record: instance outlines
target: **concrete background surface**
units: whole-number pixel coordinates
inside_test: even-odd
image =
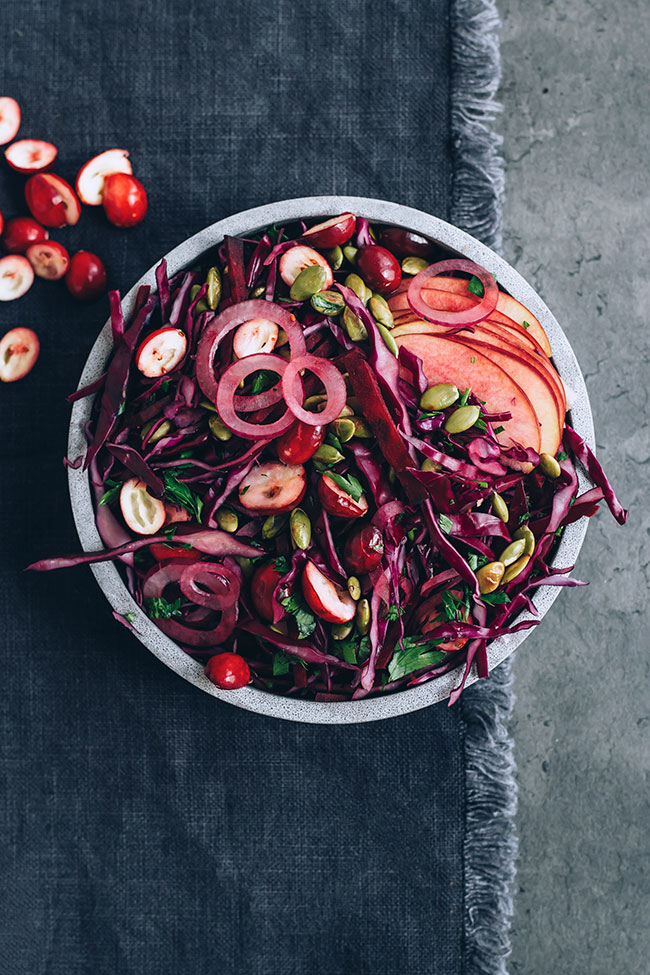
[[[564,591],[541,628],[526,641],[515,660],[517,702],[513,727],[518,765],[520,854],[510,969],[513,975],[553,973],[576,975],[640,975],[650,972],[649,789],[650,739],[648,589],[650,558],[650,429],[648,424],[650,272],[650,60],[650,5],[647,0],[543,0],[535,3],[501,0],[503,76],[501,95],[506,166],[505,256],[536,286],[568,334],[585,374],[594,413],[599,455],[631,517],[621,529],[604,509],[593,520],[574,575],[591,581],[589,588]]]

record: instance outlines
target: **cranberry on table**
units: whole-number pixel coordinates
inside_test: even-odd
[[[58,242],[49,240],[32,244],[27,248],[26,255],[36,275],[47,280],[58,280],[66,274],[70,261],[67,250]]]
[[[232,690],[246,686],[250,680],[250,670],[246,661],[241,655],[229,652],[224,652],[211,657],[206,664],[204,671],[207,678],[221,689]]]
[[[381,562],[384,551],[383,537],[381,531],[375,526],[367,522],[355,527],[347,539],[344,550],[343,560],[348,571],[359,573],[368,573],[377,567]]]
[[[6,333],[0,341],[0,382],[13,382],[21,379],[29,373],[38,358],[40,347],[37,335],[30,329],[22,327],[17,327]]]
[[[148,206],[147,194],[142,184],[130,174],[117,172],[106,176],[103,188],[102,201],[108,220],[116,226],[124,228],[137,225],[144,219]]]
[[[63,227],[67,225],[74,225],[78,222],[81,212],[81,205],[73,189],[65,180],[53,173],[37,173],[28,179],[25,185],[25,197],[28,207],[34,218],[47,227]]]
[[[385,248],[379,245],[374,244],[365,246],[359,249],[356,259],[356,266],[360,274],[371,289],[381,294],[389,294],[396,290],[401,282],[401,267],[395,256]]]
[[[324,426],[316,426],[297,420],[288,430],[277,439],[276,446],[278,457],[284,464],[303,464],[312,457],[323,443],[326,431]]]
[[[272,622],[274,614],[273,593],[283,574],[275,566],[274,561],[260,566],[256,569],[251,579],[250,588],[253,605],[260,616],[268,622]]]
[[[92,300],[102,295],[106,291],[107,277],[105,267],[99,257],[87,251],[79,251],[71,257],[69,268],[65,278],[65,283],[71,295],[80,300]]]
[[[34,271],[29,261],[23,255],[11,254],[0,258],[0,302],[11,301],[21,297],[32,285],[34,278]]]
[[[7,221],[2,236],[2,242],[7,252],[15,254],[25,254],[29,246],[49,239],[49,232],[39,223],[31,217],[16,217]]]

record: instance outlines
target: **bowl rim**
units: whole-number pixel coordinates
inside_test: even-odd
[[[303,218],[326,218],[349,210],[372,221],[402,227],[427,236],[444,247],[485,267],[513,297],[525,304],[540,321],[548,335],[558,372],[572,392],[571,417],[573,427],[593,449],[595,445],[593,419],[586,386],[575,354],[559,323],[534,289],[509,263],[480,241],[451,224],[421,210],[388,201],[363,197],[330,195],[284,200],[242,211],[215,222],[179,244],[165,255],[170,277],[192,264],[227,235],[246,235],[270,224],[288,223]],[[90,566],[100,588],[117,615],[134,614],[133,630],[141,642],[170,669],[203,691],[229,703],[263,715],[307,723],[336,724],[358,723],[394,717],[446,700],[461,677],[463,665],[432,681],[387,695],[346,702],[317,702],[276,695],[251,686],[234,691],[222,691],[206,679],[201,664],[182,650],[154,624],[137,605],[112,561]],[[68,467],[68,483],[74,521],[83,551],[95,551],[103,546],[96,527],[88,472]],[[110,318],[96,339],[84,365],[78,389],[100,377],[112,349]],[[553,566],[571,567],[576,560],[586,534],[588,519],[581,519],[566,527],[552,562]],[[74,402],[69,427],[68,456],[73,459],[85,453],[84,427],[90,418],[94,395]],[[532,630],[526,630],[494,639],[487,648],[490,671],[514,652]],[[141,276],[121,301],[126,320],[131,316],[138,287],[145,284],[156,290],[155,269],[159,261]],[[541,619],[559,595],[560,587],[539,587],[533,601]],[[466,684],[478,680],[474,664]],[[587,486],[583,472],[577,471],[581,488]],[[518,615],[517,620],[534,618],[526,610]]]

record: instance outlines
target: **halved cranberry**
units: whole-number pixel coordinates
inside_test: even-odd
[[[162,528],[165,522],[166,514],[165,504],[159,499],[153,497],[149,492],[145,483],[134,477],[124,483],[120,492],[120,508],[127,526],[134,532],[141,535],[154,535]]]
[[[72,187],[60,177],[52,173],[37,173],[29,178],[25,185],[25,196],[27,204],[33,216],[42,224],[48,227],[62,227],[76,224],[80,218],[81,209],[79,201]]]
[[[2,243],[8,252],[14,254],[25,254],[27,249],[31,244],[41,242],[49,239],[49,233],[44,227],[31,217],[15,217],[7,221],[2,236]]]
[[[323,288],[329,288],[333,282],[333,275],[330,265],[322,255],[311,247],[304,245],[297,245],[284,252],[280,258],[279,265],[279,270],[282,280],[290,287],[298,276],[305,268],[315,265],[319,265],[327,269],[327,277]]]
[[[305,567],[302,578],[302,588],[305,599],[314,613],[324,620],[331,623],[343,623],[351,621],[354,617],[356,612],[356,604],[347,591],[338,587],[319,570],[310,560]]]
[[[141,343],[136,356],[136,364],[139,371],[149,378],[159,377],[173,370],[181,361],[185,355],[187,348],[187,339],[185,333],[179,329],[171,327],[167,327],[156,330]]]
[[[91,159],[80,169],[76,182],[76,190],[82,202],[88,205],[96,206],[101,205],[102,201],[105,180],[108,176],[118,172],[128,174],[132,174],[132,167],[129,161],[129,153],[125,150],[115,148],[102,152]]]
[[[37,335],[30,329],[22,327],[17,327],[6,333],[0,342],[0,381],[7,382],[17,381],[27,375],[34,365],[38,357],[40,347]]]
[[[21,119],[21,112],[20,107],[17,101],[10,97],[4,96],[0,98],[0,145],[4,145],[14,139],[20,127]]]
[[[297,420],[288,430],[277,439],[276,446],[278,457],[284,464],[303,464],[315,454],[324,441],[326,430],[325,426],[316,426]]]
[[[383,537],[380,529],[366,521],[354,529],[347,539],[344,550],[343,560],[348,571],[363,574],[370,572],[380,564],[384,551]]]
[[[330,248],[344,244],[349,240],[354,232],[356,224],[356,216],[352,213],[346,212],[336,217],[333,217],[308,229],[302,236],[309,239],[309,243],[317,247]]]
[[[301,502],[306,490],[306,479],[304,467],[300,465],[287,465],[277,462],[267,462],[259,465],[252,470],[241,483],[239,487],[239,501],[246,509],[263,514],[273,514],[291,510]]]
[[[276,569],[274,561],[260,566],[256,569],[251,579],[250,587],[252,602],[259,615],[268,622],[272,622],[274,616],[273,593],[283,573]]]
[[[30,174],[42,171],[52,165],[58,153],[57,148],[51,143],[40,140],[23,139],[15,142],[5,150],[5,157],[9,165],[16,171],[22,174]]]
[[[26,255],[37,276],[50,280],[57,280],[64,276],[68,269],[70,261],[67,250],[59,243],[55,241],[43,241],[31,245],[27,248]]]
[[[368,501],[363,493],[357,501],[331,477],[326,471],[318,481],[318,496],[324,508],[331,514],[339,517],[348,519],[361,517],[368,512]]]
[[[255,318],[241,324],[235,331],[233,342],[233,350],[238,359],[260,353],[272,353],[278,340],[279,328],[276,323],[264,318]]]
[[[34,271],[28,260],[23,255],[12,254],[0,259],[0,301],[10,301],[21,297],[32,285],[34,278]]]

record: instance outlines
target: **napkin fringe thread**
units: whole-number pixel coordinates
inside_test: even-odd
[[[452,41],[451,64],[452,79],[451,98],[451,120],[454,161],[452,192],[451,222],[498,251],[502,244],[502,207],[504,199],[504,163],[499,151],[504,139],[488,126],[503,109],[495,97],[501,76],[499,28],[500,22],[495,0],[453,0],[451,7],[451,33]]]

